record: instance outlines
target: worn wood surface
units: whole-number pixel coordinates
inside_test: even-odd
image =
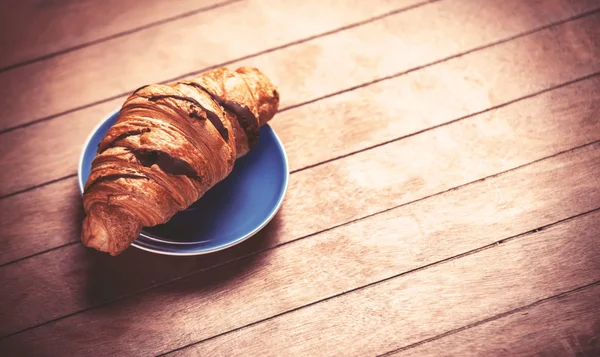
[[[571,148],[600,140],[600,123],[597,119],[600,78],[594,78],[543,94],[530,101],[520,102],[415,136],[293,174],[291,178],[290,189],[278,218],[280,220],[271,233],[269,246],[299,238],[358,218],[403,204],[549,156]],[[87,277],[73,272],[84,271],[89,262],[87,250],[78,245],[51,252],[49,257],[42,255],[0,269],[0,273],[18,277],[29,263],[34,267],[46,264],[37,261],[54,262],[53,269],[40,271],[34,279],[49,282],[47,288],[39,291],[39,285],[32,285],[29,279],[20,278],[11,282],[8,296],[11,301],[21,299],[24,294],[33,301],[25,305],[33,322],[13,314],[12,304],[0,308],[0,317],[5,316],[9,333],[50,317],[60,316],[71,310],[84,308],[90,303],[77,292],[55,296],[53,291],[85,285]],[[75,194],[71,199],[71,216],[66,215],[60,220],[70,225],[79,220],[79,200]],[[321,212],[318,220],[303,213],[311,210]],[[423,154],[417,162],[412,158],[415,149],[429,154]],[[136,283],[127,283],[125,293],[139,288]],[[521,123],[520,117],[530,117],[526,123]],[[315,195],[322,195],[322,200],[315,202]],[[597,92],[596,97],[580,95]],[[569,128],[564,134],[558,135],[559,130]],[[69,239],[76,240],[78,236],[74,234]],[[69,302],[73,296],[75,308]],[[480,162],[482,156],[486,158],[486,163]],[[477,170],[465,168],[477,166]],[[327,175],[329,180],[320,179]],[[57,274],[64,278],[55,279]],[[68,257],[63,260],[56,257]]]
[[[344,12],[337,11],[341,4],[335,0],[288,1],[280,0],[246,0],[174,20],[157,27],[153,27],[60,56],[41,61],[0,74],[0,101],[5,115],[0,122],[0,131],[21,124],[49,117],[103,100],[112,96],[122,96],[147,83],[154,83],[173,79],[185,73],[193,72],[242,57],[250,56],[293,42],[331,31],[417,3],[420,0],[378,0],[376,4],[353,0],[344,4]],[[280,14],[293,14],[299,26],[290,25],[289,18]],[[40,80],[44,80],[43,85],[30,85]],[[27,98],[35,98],[35,106],[31,102]]]
[[[0,284],[0,355],[280,355],[522,355],[599,354],[598,295],[600,239],[600,42],[600,3],[594,0],[440,0],[378,0],[376,6],[363,2],[193,1],[104,2],[78,1],[2,3],[0,46]],[[274,220],[255,237],[229,250],[201,257],[168,257],[130,249],[116,259],[85,248],[78,242],[82,203],[74,175],[81,146],[94,124],[122,103],[123,96],[138,85],[190,75],[221,63],[258,66],[281,87],[282,110],[271,124],[283,141],[293,170],[284,206]],[[29,13],[32,24],[18,20]]]
[[[25,341],[36,341],[51,352],[51,347],[39,341],[57,342],[51,335],[77,336],[84,346],[92,346],[108,354],[123,350],[133,336],[140,338],[140,329],[146,331],[140,353],[147,354],[154,348],[188,336],[187,342],[208,337],[338,293],[453,256],[594,209],[600,201],[600,194],[589,180],[600,173],[600,145],[596,144],[501,175],[439,195],[254,256],[246,258],[165,286],[154,292],[111,304],[106,307],[76,315],[8,339],[5,345],[0,341],[0,349],[26,345]],[[100,286],[111,280],[110,291],[101,292],[89,287],[73,296],[86,296],[87,301],[102,298],[113,298],[110,294],[131,293],[131,286],[139,284],[139,280],[161,279],[165,269],[177,270],[183,267],[166,267],[170,262],[153,259],[156,271],[147,272],[133,271],[116,281],[109,278],[123,267],[97,257],[84,268],[86,277]],[[152,312],[149,319],[179,326],[168,331],[147,331],[144,325],[113,334],[108,326],[124,323],[123,318],[143,311]],[[485,212],[488,219],[466,228],[471,212]],[[53,256],[53,251],[47,261],[72,260],[74,253]],[[562,182],[571,176],[581,185],[563,189]],[[213,323],[196,325],[192,322],[199,315]],[[70,302],[69,296],[62,296],[62,301],[53,306],[57,309]],[[173,311],[184,311],[192,320],[186,323],[183,315],[172,315]],[[75,330],[84,320],[87,325],[85,332]],[[264,236],[263,249],[274,242]],[[56,279],[66,286],[77,286],[73,282]],[[83,353],[76,344],[69,353]],[[31,270],[25,263],[14,269]],[[56,286],[48,289],[63,291],[64,287]],[[229,318],[222,317],[224,308],[228,311]],[[25,286],[20,286],[20,292],[28,294]],[[527,177],[536,177],[534,182],[527,181]],[[546,216],[540,213],[549,211],[553,214]],[[291,273],[300,279],[290,279]],[[440,213],[440,201],[444,209]],[[36,303],[23,304],[32,307]],[[48,293],[44,298],[53,298]],[[169,307],[163,308],[167,300]]]
[[[576,291],[562,294],[531,306],[525,306],[495,317],[490,321],[483,321],[475,326],[434,340],[404,351],[397,351],[388,355],[396,357],[420,357],[433,356],[437,357],[466,356],[497,356],[516,357],[532,355],[532,351],[536,351],[538,356],[596,356],[600,350],[600,284],[596,283],[591,287],[586,286]],[[483,339],[487,343],[480,343]]]
[[[363,162],[377,165],[377,158],[388,157],[378,170],[389,175],[377,179],[384,185],[382,190],[400,190],[397,195],[382,200],[379,196],[373,196],[374,205],[378,207],[389,199],[396,200],[411,194],[416,198],[420,189],[440,188],[434,177],[426,177],[424,172],[433,173],[442,169],[441,165],[449,165],[447,175],[437,178],[442,180],[451,176],[452,171],[470,180],[479,178],[473,169],[465,171],[464,167],[478,166],[484,175],[493,173],[501,167],[493,164],[489,167],[478,165],[480,154],[466,149],[476,146],[497,160],[503,170],[576,146],[600,139],[600,123],[597,119],[598,101],[600,94],[599,77],[593,77],[496,109],[476,115],[426,133],[390,144],[389,149],[385,147],[361,153],[320,168],[292,174],[292,185],[296,184],[299,173],[298,203],[294,203],[295,193],[290,192],[282,213],[290,210],[295,219],[285,223],[285,227],[294,226],[305,227],[300,231],[293,227],[288,233],[294,232],[294,236],[311,233],[310,225],[322,229],[365,214],[349,197],[360,199],[369,194],[362,188],[371,177],[366,172],[358,182],[344,177],[348,167],[361,167]],[[7,247],[0,256],[0,262],[7,262],[78,240],[79,227],[72,224],[80,218],[80,205],[74,177],[66,184],[60,182],[0,201],[0,208],[26,206],[30,215],[39,217],[49,215],[57,218],[40,223],[48,228],[40,234],[47,239],[31,234],[32,227],[22,225],[17,213],[6,215]],[[384,109],[375,118],[393,134],[381,133],[381,137],[349,136],[347,142],[350,147],[365,145],[361,140],[367,140],[367,144],[379,143],[411,132],[411,123],[418,122],[426,123],[436,117],[427,117],[428,110],[420,116],[418,107],[435,108],[435,104],[445,100],[443,87],[439,90],[423,91],[422,100],[402,100],[405,108],[417,114],[396,119],[394,112],[386,115]],[[312,145],[332,156],[322,156],[322,161],[334,158],[340,154],[332,149],[326,131],[316,131],[313,141],[295,137],[291,131],[284,139],[291,157],[301,157],[306,146]],[[359,106],[355,110],[333,111],[323,121],[335,121],[341,126],[348,112],[358,118],[370,118],[370,107]],[[299,213],[316,205],[319,210],[334,206],[345,207],[345,211],[335,210],[331,218],[318,221]],[[430,167],[425,171],[426,156],[416,164],[412,158],[415,147],[428,148]],[[315,202],[306,190],[317,193],[321,190],[332,193],[329,201]],[[320,181],[319,177],[342,169],[335,181]],[[443,162],[446,158],[465,155],[462,168],[457,165],[458,161]],[[348,107],[361,101],[345,94]],[[31,199],[49,203],[30,207]],[[315,113],[320,111],[318,102],[307,106],[315,107]],[[451,97],[450,103],[461,102],[459,91],[455,102]],[[527,123],[522,124],[521,117],[531,117]],[[471,139],[481,135],[479,144]],[[440,119],[444,121],[444,113],[438,110]],[[539,137],[535,142],[527,141],[530,137]],[[56,236],[56,231],[64,230],[65,234]],[[362,120],[357,119],[357,128],[361,128]],[[561,135],[556,135],[566,127],[570,128]],[[405,184],[411,186],[411,192],[406,192]],[[401,169],[405,175],[393,175]],[[508,155],[515,156],[509,165]],[[296,139],[307,145],[294,144]],[[296,110],[281,113],[283,117]],[[446,182],[446,189],[455,183]],[[322,102],[337,100],[332,97]],[[468,98],[462,98],[462,102],[468,103]],[[339,182],[345,182],[343,187],[338,186]],[[377,176],[377,171],[372,171],[372,176]],[[447,137],[451,140],[439,140]],[[530,155],[524,158],[518,155]]]
[[[157,0],[148,0],[143,2],[114,0],[101,1],[52,1],[25,0],[21,1],[0,1],[0,54],[0,71],[4,71],[17,67],[26,65],[41,59],[58,55],[102,42],[118,36],[124,36],[148,27],[159,26],[164,22],[206,11],[218,6],[223,6],[235,1],[201,0],[177,0],[173,1]]]
[[[388,80],[281,113],[272,124],[288,147],[292,170],[301,168],[492,107],[598,71],[600,66],[594,59],[600,56],[598,46],[581,45],[583,38],[587,44],[598,36],[600,16],[593,15],[505,43],[480,50],[472,54]],[[441,2],[399,13],[376,22],[236,63],[230,66],[253,65],[263,69],[280,84],[284,106],[308,102],[322,95],[334,93],[415,68],[419,56],[431,63],[526,32],[572,14],[572,10],[550,16],[540,16],[535,3],[512,0],[497,6],[507,14],[518,12],[531,13],[534,20],[512,24],[508,21],[492,20],[497,14],[488,15],[486,32],[466,25],[457,29],[454,37],[466,39],[458,43],[436,34],[447,30],[456,20],[445,16],[452,11],[451,3]],[[124,99],[115,100],[62,116],[45,123],[4,134],[0,149],[9,153],[0,165],[0,180],[6,183],[0,190],[1,196],[71,174],[76,171],[77,159],[87,134],[104,114],[117,108]],[[436,25],[434,33],[420,35],[416,30],[410,42],[401,34],[406,27],[418,28],[426,19]],[[462,2],[465,11],[453,11],[465,18],[462,24],[482,11],[471,2]],[[389,41],[375,42],[366,49],[356,46],[357,38],[364,38],[369,34]],[[386,55],[388,43],[395,39],[400,48],[395,56]],[[14,177],[3,167],[10,167],[26,173],[25,177]],[[65,132],[64,136],[53,138],[44,137],[47,131]],[[320,118],[318,122],[294,119],[306,115]],[[315,135],[300,137],[294,133],[310,131]],[[297,53],[315,53],[310,61]],[[341,124],[350,119],[356,124],[350,127]],[[366,59],[373,63],[375,70],[365,66]],[[332,130],[341,131],[342,135],[326,135]],[[327,49],[335,46],[333,61]],[[371,125],[373,116],[379,120],[376,126]],[[516,52],[528,53],[520,57],[512,56]],[[410,49],[415,42],[422,43],[418,48]],[[563,71],[551,70],[557,65],[563,67]],[[539,42],[548,43],[547,47],[539,48]],[[333,72],[329,70],[335,63],[340,63]],[[560,51],[567,45],[574,51]],[[293,73],[292,77],[284,78],[285,73]],[[380,58],[390,58],[380,65]],[[423,101],[438,102],[429,106]],[[367,111],[373,115],[362,116]],[[417,53],[409,57],[405,53]]]
[[[398,276],[374,285],[358,289],[330,299],[209,340],[172,355],[222,356],[277,356],[283,353],[289,356],[302,356],[318,350],[320,356],[357,356],[382,354],[393,348],[411,344],[500,313],[588,284],[600,282],[600,263],[597,258],[600,251],[598,223],[600,212],[596,211],[583,217],[579,217],[533,234],[528,234],[498,245],[494,244],[475,253],[448,260],[412,273]]]

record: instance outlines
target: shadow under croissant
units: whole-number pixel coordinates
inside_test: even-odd
[[[85,212],[83,206],[83,201],[80,193],[78,187],[77,190],[73,190],[71,193],[72,195],[69,199],[69,206],[74,208],[74,212],[72,212],[71,217],[72,221],[71,222],[73,230],[77,239],[80,240],[83,220],[85,217]]]
[[[279,215],[276,215],[270,223],[254,236],[237,245],[219,252],[195,256],[171,256],[152,253],[131,247],[119,256],[113,257],[107,254],[86,247],[87,263],[87,280],[86,297],[87,303],[91,305],[103,303],[124,296],[195,273],[192,278],[187,279],[183,284],[173,284],[181,287],[185,290],[191,288],[196,292],[203,291],[207,294],[232,280],[240,281],[234,277],[250,275],[255,270],[264,254],[251,254],[273,246],[280,222]]]

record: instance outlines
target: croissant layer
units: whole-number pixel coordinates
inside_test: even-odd
[[[82,241],[86,246],[115,255],[120,254],[137,238],[143,227],[166,223],[173,215],[194,203],[212,187],[230,174],[236,159],[243,156],[259,142],[260,126],[270,120],[278,110],[279,94],[267,77],[254,67],[243,67],[234,71],[224,68],[218,68],[193,78],[167,84],[154,84],[139,88],[126,99],[115,122],[98,145],[97,155],[92,162],[92,169],[84,188],[83,201],[85,213],[82,230]]]

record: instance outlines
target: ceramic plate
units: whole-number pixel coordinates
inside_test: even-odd
[[[241,242],[255,234],[271,220],[281,206],[287,187],[289,174],[286,156],[283,146],[276,134],[267,124],[261,128],[259,144],[245,156],[236,161],[233,171],[227,178],[216,185],[185,211],[177,213],[170,221],[165,224],[144,229],[132,245],[141,249],[157,253],[173,255],[193,255],[209,253],[227,248]],[[91,163],[95,156],[98,144],[111,126],[116,121],[119,111],[117,110],[98,125],[89,136],[80,157],[78,177],[81,193],[91,169]]]

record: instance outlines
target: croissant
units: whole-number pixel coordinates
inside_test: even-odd
[[[269,79],[256,68],[243,67],[234,71],[224,68],[218,68],[193,78],[162,85],[154,84],[139,88],[126,99],[114,124],[99,143],[96,157],[92,162],[92,169],[84,187],[83,204],[86,216],[83,221],[81,238],[84,245],[114,255],[120,254],[138,237],[142,228],[165,223],[176,213],[187,208],[232,171],[235,161],[257,145],[261,126],[270,120],[278,110],[279,94]]]

